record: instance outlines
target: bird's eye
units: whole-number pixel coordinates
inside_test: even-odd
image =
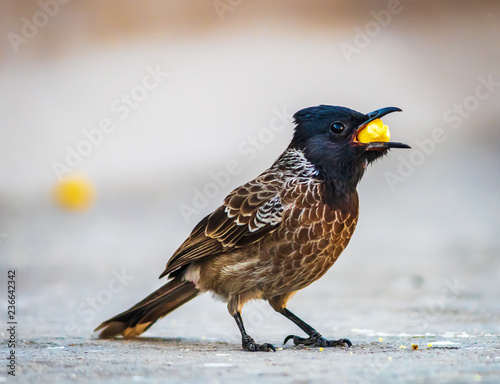
[[[339,122],[335,122],[331,124],[330,128],[331,132],[336,133],[334,134],[339,134],[343,132],[344,128],[345,128],[343,124]]]

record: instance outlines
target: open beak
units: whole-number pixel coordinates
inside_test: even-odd
[[[368,120],[364,122],[364,126],[365,125],[374,120],[377,119],[381,118],[386,115],[393,112],[402,112],[402,109],[395,107],[388,107],[380,109],[371,112],[365,115],[368,117]]]
[[[366,141],[360,142],[364,145],[366,150],[376,150],[394,148],[412,148],[408,145],[403,143],[396,142],[382,141],[376,141],[376,139],[373,141]],[[367,114],[368,119],[362,124],[358,130],[358,134],[362,130],[370,123],[375,120],[380,118],[392,112],[398,112],[403,111],[399,108],[395,107],[388,107],[376,110]],[[355,140],[359,142],[359,141],[355,138]],[[384,126],[386,129],[388,127]]]

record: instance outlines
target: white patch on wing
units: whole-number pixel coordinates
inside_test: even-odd
[[[316,178],[319,173],[315,166],[307,160],[303,152],[300,150],[289,148],[282,155],[271,167],[265,175],[268,176],[273,174],[277,177],[273,180],[259,181],[259,177],[256,180],[263,183],[261,187],[265,190],[265,183],[277,184],[278,189],[275,196],[262,203],[255,211],[243,214],[240,209],[234,209],[227,205],[225,206],[224,211],[229,219],[237,218],[233,222],[238,226],[247,226],[250,233],[255,232],[267,226],[276,226],[282,222],[282,215],[284,210],[289,207],[284,207],[280,197],[280,190],[286,190],[294,187],[298,184],[307,184],[309,189],[316,187],[321,181]],[[248,216],[256,215],[248,221]]]
[[[282,215],[283,209],[280,198],[279,196],[276,196],[271,199],[258,208],[256,215],[253,221],[254,227],[249,229],[251,233],[263,227],[268,224],[272,226],[279,224],[282,220]]]

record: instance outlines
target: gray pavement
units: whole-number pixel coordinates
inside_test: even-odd
[[[500,383],[500,180],[498,176],[500,103],[499,1],[409,1],[352,56],[346,56],[341,47],[359,41],[358,31],[373,28],[376,15],[387,15],[388,2],[316,2],[318,8],[287,2],[243,2],[220,21],[211,2],[155,2],[70,2],[16,54],[6,37],[0,41],[0,106],[1,111],[0,176],[0,383],[154,383],[158,382],[187,383],[275,382],[280,383]],[[280,348],[275,354],[242,352],[238,330],[224,304],[205,294],[175,311],[136,340],[98,340],[92,330],[104,320],[130,307],[162,284],[157,278],[170,256],[200,219],[218,206],[228,192],[264,171],[288,144],[292,134],[291,114],[301,108],[322,103],[344,105],[365,112],[387,106],[400,106],[405,112],[386,117],[394,139],[413,145],[413,151],[394,152],[369,168],[360,185],[360,220],[351,242],[334,267],[321,279],[297,294],[290,302],[290,309],[329,338],[349,338],[355,345],[349,349],[310,349],[281,344],[287,334],[301,334],[297,328],[263,302],[251,302],[242,312],[248,333],[260,342],[269,342]],[[65,163],[68,151],[79,147],[108,118],[117,126],[74,167],[95,182],[98,198],[90,210],[78,214],[62,211],[51,202],[50,192],[57,179],[52,162]],[[113,107],[124,93],[136,92],[148,71],[156,67],[169,74],[126,118]],[[16,378],[8,376],[7,270],[16,269]],[[1,36],[22,29],[22,17],[32,17],[40,8],[36,1],[1,3]],[[179,210],[182,205],[192,205],[197,191],[203,190],[232,161],[241,165],[238,171],[186,221]],[[283,128],[269,136],[271,126]],[[259,137],[258,147],[250,146]]]
[[[160,200],[137,206],[134,212],[122,213],[121,220],[109,225],[109,219],[127,202],[108,202],[81,216],[55,211],[51,208],[12,213],[8,223],[22,224],[26,232],[34,234],[25,250],[30,258],[17,253],[15,233],[1,245],[18,258],[2,262],[3,272],[12,266],[18,273],[18,316],[16,380],[23,383],[82,382],[150,383],[161,382],[259,382],[414,383],[500,383],[500,312],[497,253],[490,248],[472,253],[468,249],[443,251],[440,247],[421,256],[421,260],[411,261],[420,250],[411,250],[406,242],[395,238],[384,247],[374,247],[381,235],[374,229],[380,212],[375,208],[365,214],[352,243],[333,268],[320,280],[299,293],[290,303],[290,309],[331,338],[347,337],[355,344],[352,348],[304,348],[281,344],[287,334],[301,334],[297,328],[263,302],[253,302],[244,308],[243,315],[248,331],[257,341],[273,343],[279,350],[275,353],[251,353],[241,350],[238,330],[224,304],[207,295],[200,296],[160,321],[140,338],[133,340],[98,340],[91,330],[102,321],[133,304],[160,285],[157,277],[172,250],[186,234],[165,219]],[[383,232],[404,234],[397,222],[389,220]],[[113,251],[107,248],[119,238],[125,239]],[[472,254],[474,258],[467,263],[457,263]],[[2,354],[8,349],[6,343],[1,343]],[[10,377],[2,375],[0,381],[12,381]]]
[[[242,351],[237,344],[188,338],[144,338],[131,341],[99,341],[80,338],[43,338],[20,343],[21,359],[29,356],[29,360],[19,365],[19,382],[98,382],[121,383],[144,382],[201,383],[237,382],[316,383],[324,382],[347,383],[471,383],[475,382],[500,383],[500,360],[498,336],[489,336],[468,337],[465,343],[463,338],[447,337],[445,343],[429,348],[425,344],[441,337],[386,337],[383,342],[371,341],[375,338],[357,335],[355,339],[356,345],[349,349],[335,348],[326,350],[287,347],[274,353],[250,353]],[[418,350],[402,349],[402,345],[408,346],[410,342],[420,346]]]

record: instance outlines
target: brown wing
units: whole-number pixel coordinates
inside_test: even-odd
[[[159,276],[162,277],[194,261],[199,260],[232,250],[258,241],[271,232],[281,223],[283,209],[279,195],[280,189],[282,183],[270,174],[265,173],[254,180],[241,186],[230,193],[219,208],[199,222],[188,238],[177,250],[168,262],[165,271]]]

